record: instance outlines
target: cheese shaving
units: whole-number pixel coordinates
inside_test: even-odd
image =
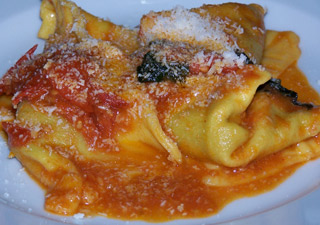
[[[177,6],[176,8],[172,10],[170,16],[163,15],[159,15],[154,12],[149,13],[148,16],[154,18],[154,25],[151,29],[147,31],[146,36],[147,42],[149,42],[160,37],[161,38],[166,38],[170,39],[174,41],[179,41],[192,43],[196,43],[202,45],[214,44],[213,48],[216,50],[227,50],[231,51],[235,49],[236,46],[234,46],[233,41],[229,35],[224,32],[225,24],[224,20],[214,20],[209,17],[203,17],[198,14],[187,9],[181,6]],[[241,26],[237,28],[241,31]],[[166,37],[170,35],[170,38]]]

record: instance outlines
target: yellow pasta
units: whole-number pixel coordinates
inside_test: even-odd
[[[186,9],[180,6],[170,10],[149,13],[141,17],[139,29],[130,29],[99,18],[86,12],[74,3],[66,0],[42,0],[40,15],[43,22],[38,34],[46,43],[43,53],[34,56],[35,47],[30,49],[0,80],[0,106],[1,125],[8,137],[8,144],[11,152],[43,187],[46,193],[45,210],[62,215],[74,215],[81,212],[87,216],[105,215],[126,220],[166,221],[175,219],[211,216],[235,199],[258,194],[272,189],[283,181],[304,163],[319,156],[320,110],[313,105],[320,102],[319,96],[309,85],[296,64],[300,56],[299,37],[292,32],[267,31],[263,24],[264,10],[260,5],[231,3],[216,5],[204,5],[198,8]],[[292,77],[306,85],[300,86],[295,84]]]
[[[130,53],[138,48],[137,33],[135,30],[128,29],[122,26],[116,25],[112,22],[103,20],[88,13],[78,7],[72,2],[64,0],[43,0],[41,8],[41,17],[43,22],[38,35],[41,38],[47,39],[55,33],[64,36],[68,36],[72,34],[75,34],[77,38],[82,38],[93,37],[93,38],[111,42],[126,52]]]

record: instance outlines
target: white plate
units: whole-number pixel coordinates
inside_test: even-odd
[[[7,156],[9,151],[4,142],[0,140],[0,225],[32,225],[39,224],[58,225],[64,222],[74,224],[139,224],[143,222],[128,222],[103,218],[83,219],[78,220],[71,217],[60,217],[46,213],[43,209],[44,193],[26,174],[16,160],[9,160]],[[307,75],[309,80],[318,91],[320,91],[320,78],[318,74],[320,70],[319,52],[320,48],[319,36],[320,20],[320,1],[314,0],[307,0],[303,1],[297,0],[259,0],[254,1],[269,9],[265,19],[267,28],[270,29],[295,31],[301,38],[302,55],[298,65]],[[230,204],[218,214],[209,218],[171,221],[167,223],[172,225],[191,224],[215,224],[250,216],[278,207],[305,195],[320,185],[320,160],[316,160],[305,165],[286,181],[274,190],[265,194],[252,198],[241,199]],[[37,39],[36,35],[41,23],[39,16],[40,0],[13,0],[0,2],[0,27],[1,33],[0,50],[0,74],[4,73],[20,56],[36,43],[40,44],[40,52],[44,42]],[[101,17],[110,19],[116,23],[131,26],[137,25],[142,14],[152,10],[168,9],[176,5],[183,5],[187,7],[199,6],[203,3],[213,3],[209,0],[179,0],[111,0],[107,1],[101,0],[76,0],[78,4],[90,12]],[[275,210],[244,220],[240,220],[229,224],[258,224],[262,224],[262,219],[267,225],[276,224],[295,224],[319,222],[320,218],[315,210],[320,210],[316,205],[314,198],[319,198],[320,192],[316,191],[310,196],[305,197],[300,200]],[[221,3],[221,0],[216,0],[214,3]],[[248,3],[250,1],[238,1]]]

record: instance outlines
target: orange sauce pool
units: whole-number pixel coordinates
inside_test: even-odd
[[[91,164],[82,165],[83,170],[82,173],[86,177],[84,180],[85,190],[88,194],[98,192],[100,197],[91,204],[82,203],[80,212],[93,215],[105,215],[112,218],[118,218],[126,220],[142,220],[158,222],[181,218],[185,218],[206,217],[217,213],[227,204],[236,199],[243,197],[250,197],[273,189],[293,173],[300,165],[296,165],[285,169],[278,173],[269,177],[245,184],[238,185],[227,187],[209,187],[201,182],[203,175],[211,173],[202,165],[192,160],[188,160],[182,165],[177,166],[167,165],[163,167],[163,174],[159,174],[153,177],[149,175],[135,177],[128,183],[119,177],[114,177],[114,172],[103,167],[99,169],[97,167],[93,168]],[[276,166],[279,161],[276,154],[269,158],[269,166]],[[261,166],[258,162],[255,166],[257,171],[261,172]],[[137,164],[135,168],[140,168]],[[151,165],[145,165],[147,168]]]

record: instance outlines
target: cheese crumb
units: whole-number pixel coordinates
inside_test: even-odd
[[[208,16],[204,17],[181,6],[178,6],[172,10],[170,16],[163,16],[153,12],[152,12],[147,15],[151,18],[155,18],[154,24],[151,29],[147,30],[145,34],[147,43],[157,39],[169,39],[169,40],[186,42],[194,44],[206,46],[218,51],[222,51],[227,50],[232,51],[236,48],[233,37],[224,32],[225,29],[228,22],[220,19],[213,19]],[[233,27],[236,33],[243,34],[243,29],[240,25],[234,24]],[[212,45],[214,46],[207,46]]]

